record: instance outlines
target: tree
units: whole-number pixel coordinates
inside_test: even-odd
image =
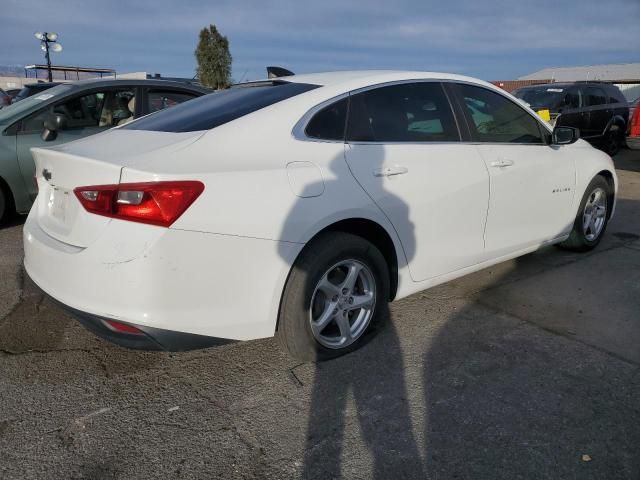
[[[215,25],[211,25],[200,30],[198,46],[195,51],[195,55],[197,60],[197,76],[201,84],[208,87],[218,89],[227,88],[231,82],[231,67],[232,59],[229,49],[229,43],[227,38],[219,33]]]

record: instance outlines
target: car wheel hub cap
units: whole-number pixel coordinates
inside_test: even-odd
[[[583,230],[585,237],[588,241],[593,241],[598,238],[602,231],[606,220],[607,208],[607,199],[606,192],[601,188],[596,188],[589,196],[585,205],[583,216]]]
[[[354,342],[363,334],[370,322],[375,308],[376,294],[374,277],[368,267],[356,260],[344,260],[334,265],[325,272],[318,282],[314,290],[311,302],[310,315],[310,325],[314,338],[322,345],[328,348],[337,349],[346,347]]]

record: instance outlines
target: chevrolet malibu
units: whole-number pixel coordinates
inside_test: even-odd
[[[580,132],[570,127],[549,128],[536,114],[502,90],[472,78],[439,73],[370,71],[298,75],[247,85],[208,95],[97,135],[52,148],[33,148],[39,192],[24,228],[25,269],[36,284],[99,336],[128,347],[177,350],[207,346],[225,341],[255,339],[275,335],[288,352],[299,359],[327,359],[360,347],[376,323],[383,322],[388,302],[551,244],[583,252],[598,245],[614,210],[617,181],[611,158],[578,138]]]

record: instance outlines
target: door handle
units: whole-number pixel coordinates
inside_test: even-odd
[[[489,164],[493,167],[501,168],[511,166],[515,164],[512,160],[506,159],[501,158],[490,163],[492,164]]]
[[[396,166],[391,167],[387,167],[379,169],[373,171],[374,176],[379,177],[386,177],[408,173],[408,169],[406,167]]]

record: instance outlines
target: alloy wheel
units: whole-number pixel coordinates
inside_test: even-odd
[[[606,193],[602,188],[598,187],[592,191],[588,198],[583,211],[583,231],[586,239],[591,242],[598,238],[602,231],[606,221],[607,207],[607,197]]]
[[[310,325],[314,338],[325,347],[333,349],[340,349],[348,346],[354,342],[363,334],[370,322],[374,312],[376,300],[376,286],[373,274],[367,266],[357,260],[349,259],[340,262],[332,266],[324,273],[315,287],[311,301],[310,316]]]

